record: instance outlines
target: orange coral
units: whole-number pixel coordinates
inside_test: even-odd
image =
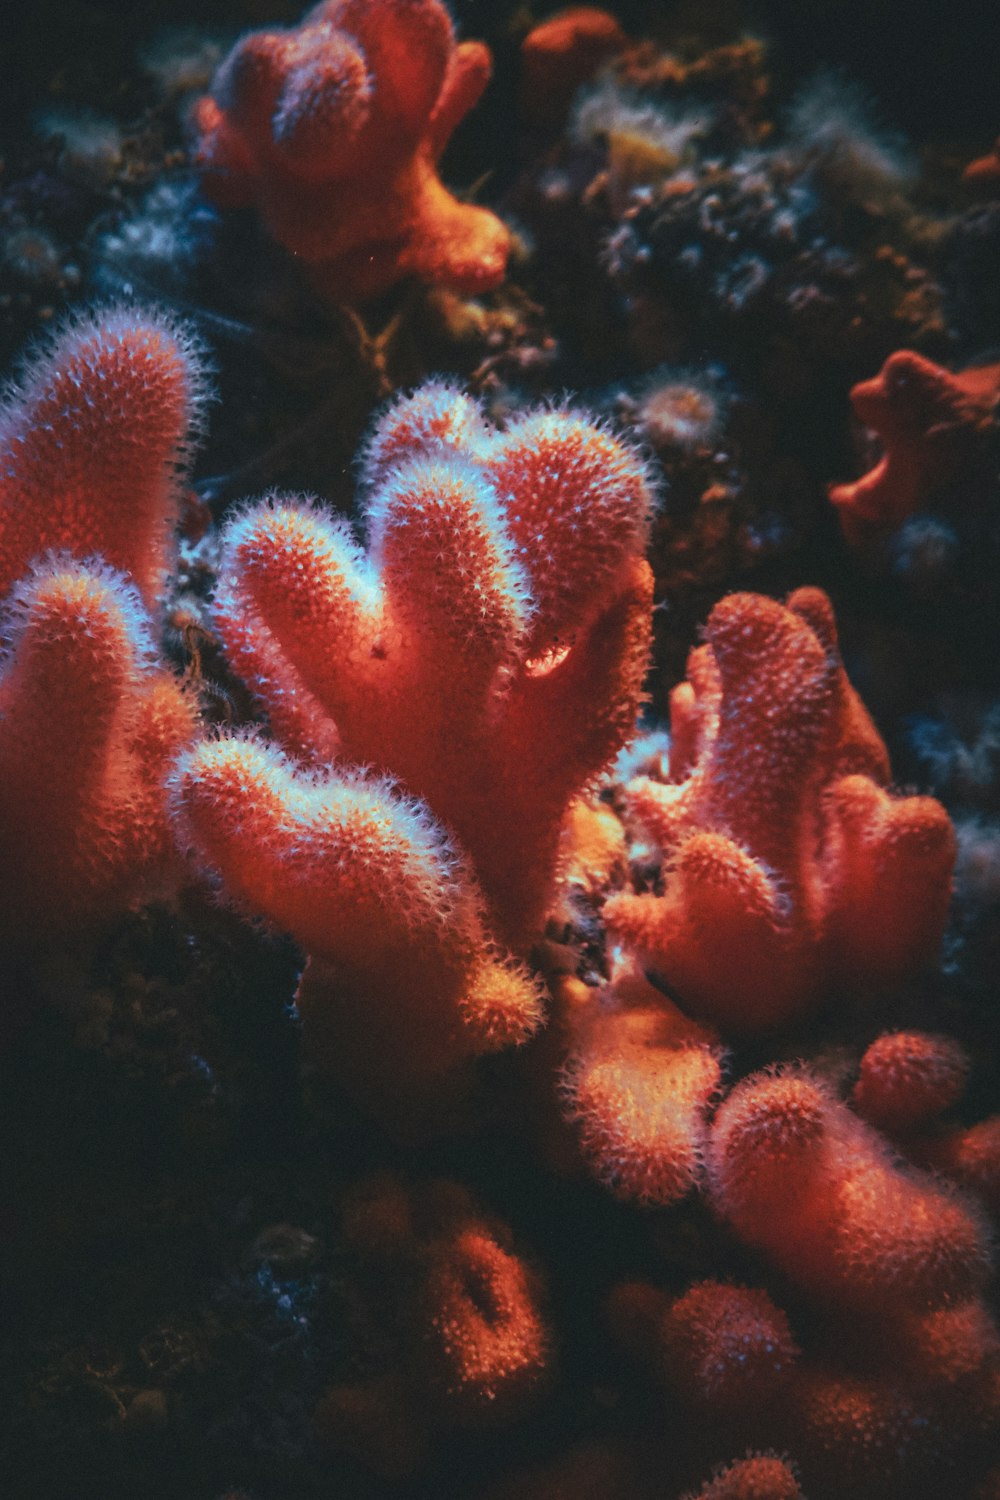
[[[817,589],[801,589],[783,605],[759,595],[733,594],[715,607],[706,627],[706,644],[690,656],[688,681],[674,690],[671,702],[673,741],[668,785],[640,776],[626,789],[629,811],[658,840],[668,858],[664,896],[624,893],[610,897],[604,909],[609,929],[664,979],[686,1008],[739,1031],[777,1024],[811,1008],[836,981],[892,984],[935,957],[946,918],[955,845],[951,823],[939,803],[924,797],[895,798],[883,788],[889,771],[885,747],[842,669],[830,600]]]
[[[963,1049],[950,1038],[918,1032],[895,1032],[880,1037],[868,1047],[861,1060],[859,1075],[853,1094],[854,1107],[868,1121],[881,1129],[893,1132],[910,1130],[943,1113],[959,1099],[964,1089],[970,1061]]]
[[[309,11],[298,29],[249,33],[239,40],[215,76],[212,93],[199,100],[194,111],[195,157],[206,191],[222,206],[258,205],[272,236],[306,264],[319,291],[340,302],[367,299],[409,275],[473,294],[502,282],[512,236],[491,212],[456,200],[443,186],[436,167],[454,129],[478,100],[490,77],[489,49],[477,42],[456,43],[451,20],[441,0],[326,0]]]
[[[4,848],[0,903],[9,943],[34,945],[50,944],[54,935],[108,920],[132,903],[162,890],[174,866],[174,845],[166,813],[165,780],[171,759],[195,732],[195,709],[174,678],[155,666],[141,604],[127,581],[109,570],[59,557],[43,562],[14,590],[7,619],[9,659],[0,682],[0,840]]]
[[[171,559],[180,464],[202,393],[202,371],[190,339],[160,316],[120,306],[86,314],[64,326],[26,368],[20,390],[7,402],[0,425],[0,592],[10,591],[0,633],[6,658],[0,685],[0,834],[4,847],[2,911],[9,943],[32,946],[109,919],[134,902],[164,890],[177,873],[164,784],[171,759],[195,732],[195,706],[174,678],[156,665],[146,609],[161,600]]]
[[[962,180],[978,191],[994,194],[1000,189],[1000,136],[990,151],[968,163],[962,174]]]
[[[707,1155],[711,1193],[718,1209],[744,1239],[766,1251],[793,1281],[835,1301],[916,1312],[977,1292],[989,1268],[986,1238],[979,1220],[969,1204],[927,1176],[896,1167],[880,1138],[804,1070],[754,1075],[736,1087],[717,1111]]]
[[[0,597],[27,572],[31,563],[47,550],[61,550],[82,558],[96,555],[133,579],[148,609],[160,600],[172,560],[180,487],[180,471],[203,396],[203,376],[197,352],[189,336],[161,315],[123,306],[95,310],[67,323],[30,363],[0,417]]]
[[[521,91],[523,113],[535,124],[551,126],[563,119],[579,87],[590,79],[602,65],[626,47],[629,39],[616,18],[607,11],[591,6],[571,6],[556,13],[530,30],[521,43],[522,70]]]
[[[738,1460],[720,1472],[689,1500],[802,1500],[802,1493],[792,1469],[785,1461],[773,1455],[761,1454]]]
[[[896,528],[923,505],[943,482],[959,483],[981,450],[984,436],[992,430],[1000,389],[1000,365],[978,366],[954,374],[911,350],[892,353],[877,376],[854,386],[850,398],[857,418],[880,438],[885,451],[878,463],[857,481],[831,487],[828,496],[837,509],[844,536],[851,546],[859,546]]]
[[[483,1216],[459,1185],[445,1182],[410,1191],[394,1179],[381,1179],[358,1186],[346,1203],[345,1230],[349,1245],[358,1255],[364,1326],[360,1331],[368,1354],[376,1347],[382,1351],[381,1364],[366,1381],[334,1387],[324,1397],[316,1413],[317,1426],[327,1444],[353,1453],[376,1472],[397,1476],[419,1464],[435,1434],[458,1425],[504,1422],[521,1409],[547,1375],[551,1360],[551,1338],[541,1311],[541,1287],[537,1276],[509,1247],[506,1227]]]
[[[370,780],[305,773],[259,743],[231,739],[197,750],[181,769],[180,794],[191,839],[239,898],[290,930],[312,953],[335,964],[353,1004],[328,1000],[330,973],[312,964],[299,994],[309,1036],[359,1090],[367,1066],[386,1100],[406,1077],[424,1084],[453,1060],[525,1034],[538,1017],[537,995],[522,971],[495,957],[490,934],[521,954],[536,936],[554,887],[561,824],[569,803],[620,749],[632,728],[641,692],[649,629],[650,575],[641,555],[651,498],[643,464],[609,434],[571,411],[529,412],[500,434],[489,430],[474,402],[433,383],[388,410],[368,446],[366,471],[369,553],[362,553],[345,527],[306,505],[276,500],[246,511],[227,530],[220,572],[216,617],[233,661],[270,709],[272,729],[301,756],[322,761],[334,753],[390,773],[452,833],[454,843],[422,808]]]
[[[581,1149],[596,1173],[618,1196],[663,1205],[684,1196],[700,1180],[708,1104],[721,1083],[720,1059],[709,1034],[692,1024],[628,965],[622,965],[605,991],[593,992],[572,1014],[572,1035],[563,1084],[566,1112],[577,1124]]]

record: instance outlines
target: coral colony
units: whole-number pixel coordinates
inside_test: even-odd
[[[325,1495],[700,1500],[990,1500],[1000,1494],[1000,1337],[991,1311],[992,1223],[1000,1209],[1000,1120],[992,1101],[1000,793],[988,665],[969,653],[997,599],[998,365],[948,331],[948,296],[917,257],[997,190],[996,153],[954,168],[955,220],[930,232],[907,197],[915,170],[865,118],[862,98],[828,74],[770,123],[763,47],[750,40],[685,56],[628,36],[613,14],[578,6],[545,18],[524,36],[520,92],[526,171],[499,215],[444,186],[441,156],[490,80],[490,50],[461,40],[441,0],[324,0],[296,26],[243,34],[184,105],[201,203],[197,250],[172,268],[210,299],[235,224],[293,265],[301,298],[354,328],[419,306],[438,354],[401,380],[381,345],[383,401],[370,400],[351,514],[282,489],[213,510],[187,488],[208,394],[206,355],[184,316],[118,299],[74,311],[27,358],[0,417],[0,828],[5,970],[39,1005],[19,1005],[4,1045],[47,1077],[98,1053],[108,1099],[130,1077],[125,1134],[166,1129],[142,1114],[154,1054],[159,1121],[172,1117],[175,1084],[202,1089],[174,1137],[176,1182],[151,1218],[169,1237],[207,1189],[225,1247],[185,1252],[216,1279],[210,1307],[182,1313],[192,1273],[157,1257],[100,1358],[86,1340],[54,1369],[44,1337],[31,1341],[27,1394],[12,1396],[23,1448],[53,1452],[15,1492],[68,1497],[59,1462],[104,1494],[187,1455],[156,1495],[258,1500]],[[590,398],[571,398],[545,368],[582,371],[589,319],[598,319]],[[115,245],[150,243],[135,220],[104,238],[97,285],[122,275]],[[99,1436],[56,1413],[84,1370]],[[115,134],[117,154],[73,190],[100,194],[134,148]],[[56,172],[78,154],[70,115],[48,142]],[[532,320],[551,306],[566,326],[530,348]],[[515,224],[528,295],[505,282]],[[582,322],[550,279],[566,245],[565,270]],[[117,1233],[113,1166],[104,1239]],[[44,1165],[24,1202],[44,1201]],[[919,652],[935,687],[921,699]]]

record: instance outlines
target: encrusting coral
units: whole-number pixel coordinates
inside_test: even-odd
[[[462,1058],[528,1035],[541,1016],[536,988],[524,969],[498,956],[497,943],[522,956],[539,932],[556,874],[561,823],[573,798],[605,768],[630,735],[639,703],[648,645],[651,576],[642,556],[652,496],[643,462],[608,433],[570,410],[533,411],[493,432],[472,400],[434,383],[390,407],[368,444],[364,480],[368,552],[361,552],[347,527],[308,505],[274,499],[243,512],[225,532],[215,616],[231,659],[269,710],[272,731],[313,768],[295,767],[262,740],[223,739],[194,750],[179,774],[178,799],[189,838],[235,896],[292,932],[313,956],[299,998],[311,1047],[365,1096],[399,1100],[405,1079],[420,1092]],[[333,758],[396,778],[400,791],[373,776],[315,769]],[[333,966],[343,993],[330,999]]]
[[[891,986],[935,957],[948,910],[956,841],[942,805],[927,797],[895,797],[883,787],[890,774],[885,747],[842,668],[830,602],[818,589],[800,589],[783,605],[763,596],[734,593],[715,607],[706,626],[706,643],[690,655],[688,679],[671,694],[672,743],[668,783],[637,777],[626,790],[628,813],[655,838],[667,857],[664,894],[613,894],[603,908],[609,931],[663,979],[685,1008],[739,1032],[767,1028],[809,1011],[836,982]]]
[[[161,891],[180,867],[166,810],[165,776],[177,751],[194,737],[196,710],[176,678],[157,663],[148,614],[160,604],[172,553],[181,463],[202,390],[201,363],[186,337],[160,316],[121,307],[93,313],[65,326],[29,366],[0,423],[0,578],[8,596],[2,630],[6,660],[0,684],[0,837],[3,843],[2,907],[5,927],[15,947],[50,943],[53,935],[105,924],[124,908]]]
[[[206,192],[222,207],[258,205],[272,236],[306,264],[316,288],[335,301],[350,302],[371,297],[410,275],[466,293],[485,291],[503,281],[512,236],[495,214],[452,197],[439,178],[436,165],[457,125],[478,100],[490,77],[491,54],[480,42],[455,42],[451,19],[441,0],[324,0],[294,30],[250,32],[239,40],[215,76],[212,93],[199,100],[194,112],[195,158]]]

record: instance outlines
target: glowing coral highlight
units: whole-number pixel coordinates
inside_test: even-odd
[[[9,655],[0,684],[0,837],[5,851],[2,877],[4,925],[14,945],[37,945],[90,924],[102,924],[141,899],[164,892],[177,872],[164,786],[170,762],[195,731],[195,707],[171,675],[155,666],[146,618],[133,587],[109,569],[59,556],[40,563],[12,594],[5,623]]]
[[[801,589],[783,604],[755,594],[732,594],[715,607],[706,626],[706,645],[692,653],[688,679],[672,695],[673,744],[668,784],[637,777],[627,788],[628,811],[661,846],[667,858],[665,895],[614,894],[604,908],[609,930],[665,981],[685,1007],[735,1031],[776,1025],[812,1008],[836,982],[892,985],[934,959],[946,920],[955,847],[952,825],[941,805],[927,797],[896,798],[882,787],[890,774],[885,747],[842,669],[830,601],[817,589]]]
[[[364,300],[409,275],[471,294],[502,282],[512,237],[492,212],[456,200],[442,185],[436,166],[456,126],[477,102],[490,77],[489,49],[477,42],[456,43],[449,14],[440,0],[328,0],[308,12],[297,29],[251,32],[239,40],[214,77],[212,93],[199,100],[194,113],[195,157],[206,191],[223,206],[257,205],[273,237],[306,263],[319,290],[337,301]]]
[[[172,560],[183,465],[204,392],[200,357],[190,338],[162,315],[125,306],[99,309],[68,323],[27,363],[22,379],[0,415],[0,595],[5,594],[41,554],[58,549],[82,558],[98,556],[133,579],[148,609],[160,601]]]

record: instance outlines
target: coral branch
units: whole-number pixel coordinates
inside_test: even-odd
[[[194,112],[195,156],[207,193],[223,206],[257,205],[273,237],[306,263],[319,290],[337,301],[364,300],[409,275],[469,293],[486,290],[502,282],[512,237],[502,223],[489,211],[457,201],[442,185],[435,166],[457,124],[476,104],[490,76],[491,57],[482,43],[455,43],[451,20],[441,0],[327,0],[310,11],[297,29],[248,33],[238,42],[215,75],[212,93],[199,100]]]
[[[808,1010],[837,981],[892,984],[934,959],[946,919],[955,839],[944,808],[928,797],[895,798],[883,788],[889,769],[884,745],[843,671],[829,602],[819,590],[804,588],[782,605],[761,596],[734,594],[715,607],[706,628],[707,645],[692,653],[688,680],[671,698],[674,741],[668,785],[639,777],[627,788],[630,812],[660,843],[669,859],[664,896],[623,894],[610,897],[604,911],[610,930],[667,981],[686,1007],[740,1031],[766,1027]]]

